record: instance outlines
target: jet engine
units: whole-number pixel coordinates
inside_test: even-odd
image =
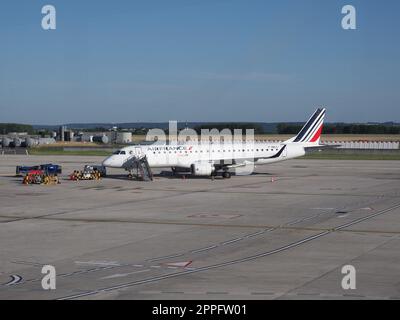
[[[197,162],[191,165],[191,173],[196,176],[210,176],[213,172],[215,169],[214,165],[212,163],[206,162]]]

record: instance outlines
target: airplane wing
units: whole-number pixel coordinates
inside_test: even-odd
[[[337,145],[324,145],[308,146],[304,147],[304,148],[307,152],[308,148],[309,150],[322,149],[320,150],[325,149],[335,149],[340,147],[343,146],[339,144]]]
[[[259,157],[251,158],[251,160],[245,159],[241,160],[243,161],[239,163],[228,164],[226,165],[222,165],[222,167],[227,168],[235,168],[244,167],[248,165],[254,165],[258,160],[262,160],[269,159],[279,158],[284,151],[287,146],[285,145],[283,145],[277,153],[269,157]]]
[[[238,163],[230,165],[226,165],[223,167],[231,169],[237,168],[244,167],[252,163],[248,161],[246,161],[242,163]]]

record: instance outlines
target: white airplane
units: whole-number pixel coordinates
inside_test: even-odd
[[[237,168],[250,167],[254,168],[257,165],[263,165],[287,160],[299,157],[305,155],[305,148],[309,148],[322,147],[320,141],[326,109],[319,107],[296,136],[282,143],[262,142],[253,141],[247,142],[211,143],[187,143],[179,145],[164,144],[142,145],[129,146],[118,150],[104,160],[102,164],[106,167],[126,169],[132,173],[134,165],[138,168],[138,163],[143,162],[151,175],[151,168],[162,168],[171,167],[173,172],[180,171],[186,171],[196,176],[208,176],[215,177],[220,171],[223,178],[230,178],[231,174],[229,171]]]

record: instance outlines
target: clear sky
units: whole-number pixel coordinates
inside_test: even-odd
[[[144,1],[126,0],[1,0],[0,8],[0,122],[19,122],[37,124],[58,124],[72,122],[94,122],[177,121],[303,121],[321,104],[328,108],[327,121],[361,122],[374,121],[400,121],[400,1],[396,0],[273,0],[148,0]],[[57,10],[57,31],[44,31],[41,27],[41,7],[47,4],[53,4]],[[341,8],[348,3],[357,8],[357,30],[342,30],[341,25]]]

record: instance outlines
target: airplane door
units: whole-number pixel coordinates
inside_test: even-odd
[[[142,157],[142,148],[140,147],[135,147],[135,154],[140,157],[141,155]]]

